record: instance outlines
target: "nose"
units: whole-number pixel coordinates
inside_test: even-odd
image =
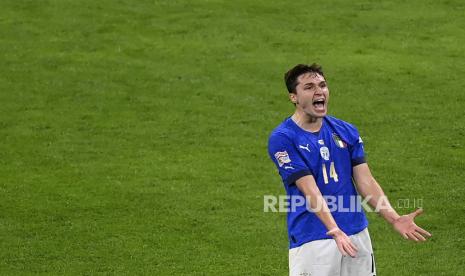
[[[323,91],[326,91],[329,93],[329,91],[327,91],[327,88],[328,87],[323,87],[317,86],[315,91],[315,95],[324,95],[325,92]]]
[[[319,87],[317,87],[314,94],[317,95],[323,95],[323,88]]]

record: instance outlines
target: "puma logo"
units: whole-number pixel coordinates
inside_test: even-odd
[[[309,145],[308,143],[306,146],[299,145],[299,148],[307,150],[309,152],[310,152]]]

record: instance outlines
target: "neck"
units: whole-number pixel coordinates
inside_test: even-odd
[[[291,118],[298,126],[307,131],[312,132],[318,132],[321,128],[323,120],[323,117],[313,117],[299,110],[296,110],[294,114],[293,114]]]

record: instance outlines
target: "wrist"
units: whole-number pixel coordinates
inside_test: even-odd
[[[339,227],[336,226],[336,227],[331,228],[326,234],[330,236],[336,236],[342,232]]]
[[[399,220],[400,217],[397,213],[395,216],[391,217],[391,219],[390,224],[393,225]]]
[[[390,210],[384,214],[384,217],[386,221],[392,225],[400,218],[400,215],[394,210],[392,209]]]

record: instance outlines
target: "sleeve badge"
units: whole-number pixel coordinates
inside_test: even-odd
[[[291,159],[290,159],[288,154],[287,151],[284,151],[280,152],[276,152],[274,155],[278,163],[279,167],[282,167],[283,165],[291,162]]]

